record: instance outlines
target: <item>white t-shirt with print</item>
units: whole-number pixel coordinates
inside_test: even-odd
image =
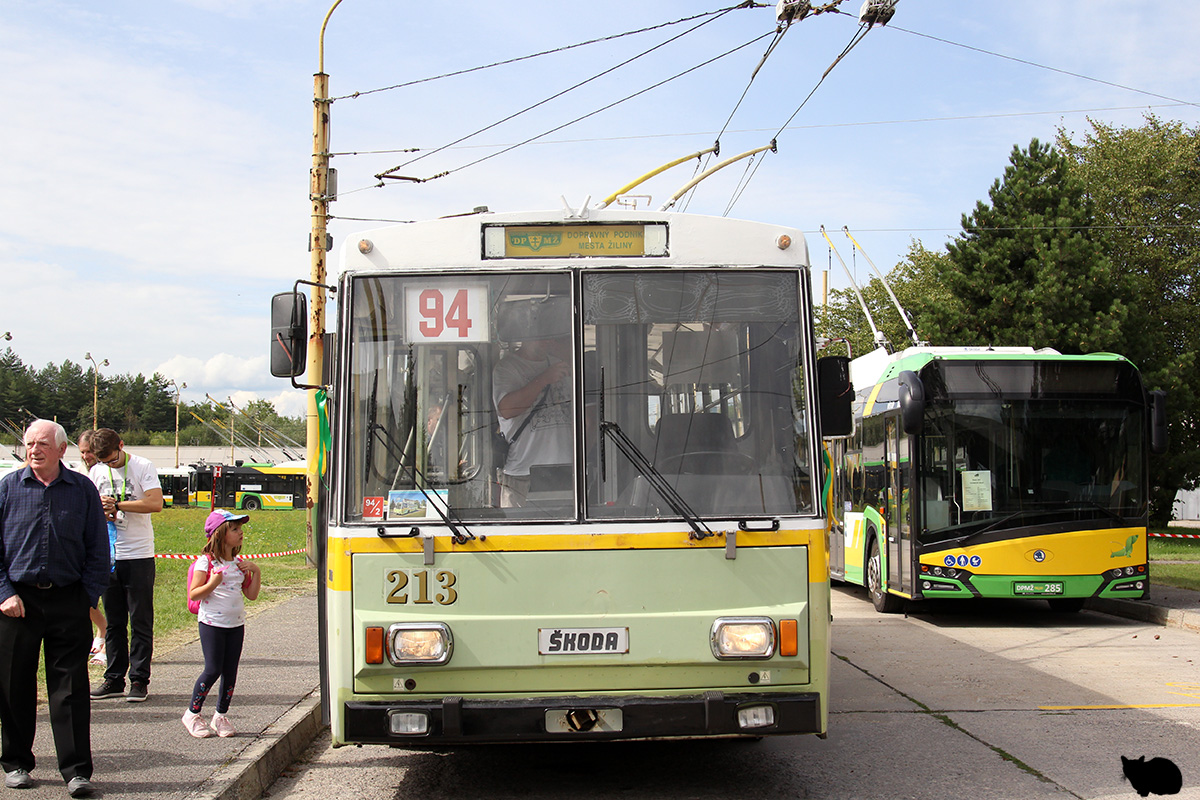
[[[201,600],[198,612],[198,621],[215,627],[228,628],[238,627],[245,624],[246,615],[242,587],[248,575],[241,570],[237,560],[228,561],[201,555],[195,564],[194,572],[209,572],[210,568],[222,570],[222,580],[207,597]]]
[[[143,499],[148,490],[161,488],[156,468],[149,460],[126,452],[127,459],[124,466],[115,468],[102,463],[95,464],[89,472],[89,476],[101,495],[115,497],[118,501]],[[154,533],[150,514],[129,512],[122,512],[123,519],[118,519],[114,553],[116,561],[155,557]]]

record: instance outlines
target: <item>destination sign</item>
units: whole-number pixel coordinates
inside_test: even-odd
[[[546,258],[615,256],[634,257],[666,255],[666,225],[585,224],[578,225],[497,226],[485,228],[484,258]]]

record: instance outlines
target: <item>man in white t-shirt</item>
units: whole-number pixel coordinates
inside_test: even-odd
[[[493,371],[493,398],[497,410],[501,432],[510,444],[501,479],[501,507],[523,507],[529,490],[531,466],[546,464],[564,464],[572,462],[572,430],[570,340],[568,336],[524,341],[518,349],[503,356]]]
[[[103,681],[91,690],[92,699],[124,696],[129,703],[146,700],[153,649],[155,558],[154,533],[150,515],[163,509],[163,496],[156,469],[149,460],[125,452],[123,442],[114,430],[103,428],[96,431],[92,440],[92,449],[98,461],[88,474],[99,491],[106,518],[116,526],[114,542],[114,567],[109,585],[103,596],[107,627],[105,646],[107,665]],[[126,693],[126,673],[130,685]]]

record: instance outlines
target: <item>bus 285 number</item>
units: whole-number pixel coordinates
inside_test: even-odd
[[[430,570],[415,570],[411,573],[403,570],[391,570],[386,573],[386,583],[393,586],[387,595],[387,603],[392,604],[430,604],[451,605],[457,600],[457,592],[454,587],[457,580],[456,574],[445,569],[432,574]]]

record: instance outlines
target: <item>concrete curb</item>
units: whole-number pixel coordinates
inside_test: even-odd
[[[186,796],[192,800],[253,800],[260,797],[288,766],[294,762],[322,730],[319,686],[297,703],[264,731],[247,747]]]
[[[1129,600],[1094,598],[1087,601],[1085,608],[1099,612],[1169,627],[1175,627],[1200,633],[1200,610],[1174,608]]]

